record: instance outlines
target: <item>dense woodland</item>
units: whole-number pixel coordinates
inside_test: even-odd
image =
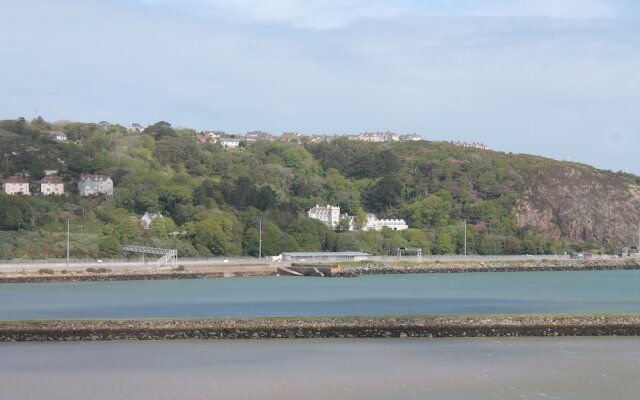
[[[260,140],[242,145],[239,149],[224,149],[218,144],[198,144],[194,129],[175,129],[167,122],[158,122],[133,135],[120,125],[67,122],[47,123],[41,117],[29,122],[22,119],[0,121],[0,172],[4,178],[15,173],[28,173],[33,193],[38,191],[37,181],[43,177],[45,169],[58,169],[69,196],[10,196],[0,193],[0,258],[63,258],[66,253],[66,223],[70,220],[72,258],[120,257],[119,244],[141,244],[179,249],[179,257],[258,256],[258,223],[262,221],[263,255],[277,255],[284,251],[336,251],[357,250],[380,255],[393,254],[398,246],[420,246],[426,254],[448,254],[464,252],[464,220],[467,224],[467,246],[469,254],[545,254],[587,249],[606,250],[598,243],[572,243],[566,240],[552,240],[515,224],[512,209],[534,171],[559,162],[533,156],[507,154],[426,141],[414,142],[370,143],[339,138],[319,143]],[[364,212],[375,212],[380,217],[404,217],[411,229],[403,231],[384,230],[380,232],[332,231],[322,223],[305,217],[308,209],[317,204],[335,204],[351,215],[362,216]],[[115,196],[84,199],[76,193],[79,174],[96,172],[113,177]],[[140,230],[138,220],[146,211],[162,213],[166,218],[154,220],[150,230]],[[64,130],[70,142],[61,144],[50,138],[50,130]]]

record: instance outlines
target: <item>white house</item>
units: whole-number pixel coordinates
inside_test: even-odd
[[[2,187],[3,191],[7,194],[11,195],[20,194],[26,195],[30,195],[29,185],[29,181],[20,176],[11,176],[2,182]]]
[[[408,229],[407,223],[402,219],[378,219],[375,214],[369,213],[367,216],[367,224],[361,229],[366,231],[371,230],[375,230],[379,231],[386,227],[395,230],[404,230]]]
[[[356,140],[371,142],[382,142],[395,141],[399,141],[399,135],[393,132],[388,131],[386,132],[365,132],[360,134],[355,137]]]
[[[340,214],[340,207],[328,205],[324,206],[315,205],[317,206],[311,208],[307,213],[309,218],[318,220],[324,223],[333,229],[337,228],[339,222],[343,219],[347,220],[350,232],[358,229],[355,217],[347,214]],[[386,227],[395,230],[403,230],[408,229],[407,223],[402,219],[378,219],[376,215],[368,212],[366,224],[360,229],[364,231],[375,230],[379,231]]]
[[[130,133],[139,133],[143,131],[144,129],[145,128],[141,125],[137,123],[130,123],[127,129],[127,132]]]
[[[113,195],[114,191],[113,182],[111,178],[107,176],[103,175],[87,175],[81,174],[80,179],[78,183],[78,190],[81,196],[95,196],[104,194],[105,195]]]
[[[232,138],[221,138],[217,141],[225,148],[235,148],[239,147],[241,141],[240,139]]]
[[[46,175],[40,182],[40,190],[43,195],[64,195],[64,184],[63,180],[59,177],[55,175]]]
[[[59,142],[67,142],[67,137],[65,133],[61,131],[51,131],[50,134],[51,137],[55,140]]]
[[[151,224],[157,217],[163,218],[161,214],[159,213],[149,213],[148,211],[140,218],[139,223],[139,227],[144,230],[146,230],[150,229]]]
[[[317,206],[311,208],[308,212],[308,216],[309,218],[318,220],[324,223],[330,227],[335,229],[340,221],[340,206],[333,206],[329,205],[323,206],[315,205]]]

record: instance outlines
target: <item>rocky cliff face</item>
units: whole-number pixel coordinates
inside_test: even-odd
[[[594,240],[620,247],[637,244],[640,225],[640,187],[633,185],[606,173],[587,167],[571,165],[573,166],[551,167],[537,172],[518,201],[514,210],[516,221],[520,227],[533,227],[542,233],[554,238],[564,236],[573,240],[588,241]]]

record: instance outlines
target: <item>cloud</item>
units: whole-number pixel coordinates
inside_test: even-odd
[[[402,16],[497,17],[505,18],[519,17],[570,19],[596,19],[611,18],[623,15],[623,10],[634,8],[623,0],[428,0],[421,1],[417,0],[180,0],[135,0],[147,5],[169,7],[200,17],[219,18],[244,23],[260,23],[285,24],[299,28],[326,30],[344,27],[363,19],[391,19]]]
[[[300,28],[306,28],[324,30],[344,27],[359,19],[368,18],[389,18],[410,13],[415,10],[409,0],[390,1],[386,0],[199,0],[185,0],[178,2],[167,0],[142,0],[144,4],[174,7],[190,13],[228,19],[244,23],[279,23],[291,25]]]

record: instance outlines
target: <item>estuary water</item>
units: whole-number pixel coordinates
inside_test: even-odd
[[[581,271],[577,272],[536,272],[382,275],[351,278],[275,277],[227,278],[190,280],[14,284],[0,284],[0,319],[87,319],[165,317],[171,318],[190,317],[323,316],[366,315],[525,313],[640,313],[640,271]]]
[[[636,338],[612,338],[529,338],[391,339],[268,340],[216,341],[33,343],[0,343],[0,400],[136,399],[140,400],[189,399],[392,399],[487,400],[491,399],[636,400],[640,391],[640,341]]]

